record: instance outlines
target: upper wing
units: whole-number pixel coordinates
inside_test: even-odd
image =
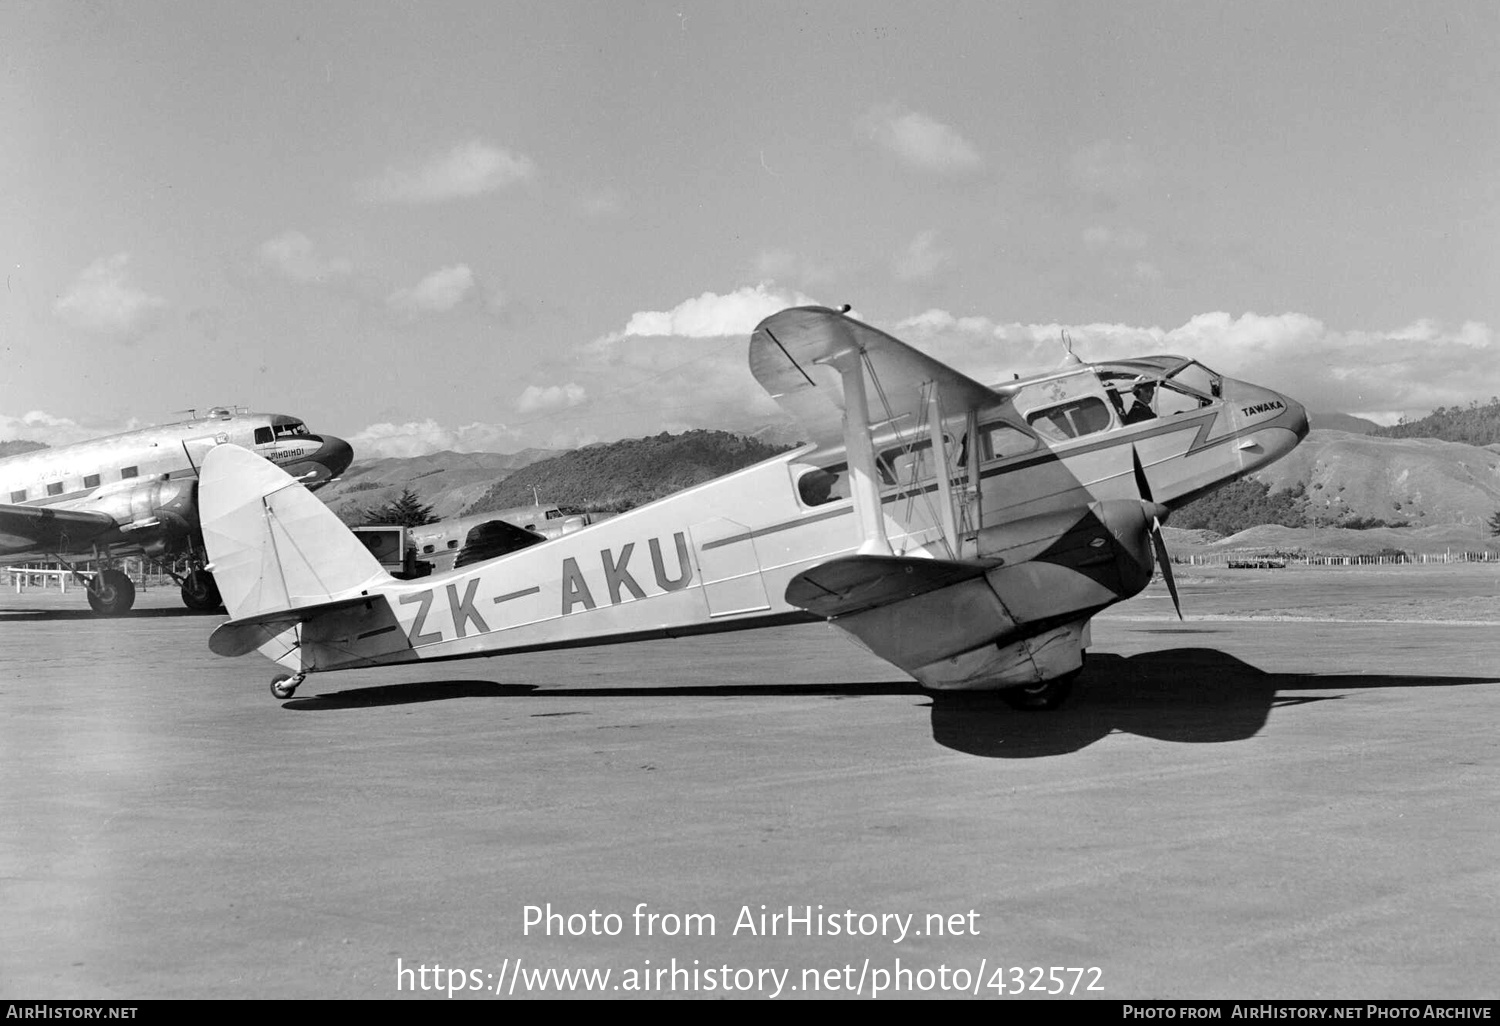
[[[844,400],[840,374],[826,362],[837,353],[854,347],[863,352],[873,383],[869,396],[869,416],[874,425],[893,421],[896,427],[911,431],[924,417],[925,387],[935,387],[945,415],[1000,404],[1003,396],[879,330],[829,308],[812,306],[786,309],[761,321],[751,338],[749,356],[751,371],[764,388],[810,433],[810,440],[824,446],[841,442]]]
[[[47,507],[0,504],[0,552],[8,555],[32,551],[44,554],[75,552],[95,539],[117,527],[115,518],[105,513]]]

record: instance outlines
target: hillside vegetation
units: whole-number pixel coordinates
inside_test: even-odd
[[[17,439],[15,440],[0,440],[0,459],[33,451],[49,448],[47,444],[28,440]]]
[[[533,488],[543,501],[581,512],[620,512],[775,456],[787,449],[724,431],[696,430],[677,435],[666,434],[593,445],[521,468],[491,488],[464,510],[466,515],[532,503]]]
[[[1432,438],[1478,446],[1485,446],[1500,443],[1500,397],[1492,397],[1487,404],[1482,405],[1472,400],[1467,407],[1439,407],[1426,417],[1408,422],[1404,417],[1394,426],[1377,428],[1369,434],[1392,438]]]

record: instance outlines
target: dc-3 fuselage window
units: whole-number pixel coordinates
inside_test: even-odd
[[[55,482],[46,484],[47,495],[52,496],[61,494],[63,490],[63,482]]]
[[[134,466],[121,468],[120,474],[121,480],[138,477],[138,467]]]
[[[26,501],[27,495],[27,490],[20,490],[11,492],[11,503],[20,503]]]
[[[254,436],[254,444],[258,445],[269,444],[274,440],[274,435],[271,427],[260,427],[255,429]]]
[[[96,474],[86,475],[84,479],[84,486],[87,488],[94,488],[100,486],[100,475]]]

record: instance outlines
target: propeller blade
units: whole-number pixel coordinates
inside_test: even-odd
[[[1171,567],[1171,561],[1161,530],[1160,511],[1152,516],[1151,538],[1156,560],[1173,601],[1179,620],[1183,620],[1180,602]],[[1149,483],[1135,446],[1133,443],[1131,449],[1134,479],[1143,502],[1155,504],[1151,495]],[[1157,506],[1158,512],[1164,508]]]
[[[1136,448],[1132,443],[1131,448],[1134,478],[1141,499],[1147,502],[1153,502],[1149,484]]]
[[[1180,621],[1184,620],[1179,597],[1171,567],[1171,560],[1161,531],[1159,519],[1153,519],[1151,536],[1157,562],[1174,604],[1175,609]]]

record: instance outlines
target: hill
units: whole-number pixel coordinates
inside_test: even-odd
[[[696,430],[677,435],[666,434],[593,445],[523,467],[478,497],[464,512],[478,513],[532,502],[533,488],[545,501],[584,511],[623,511],[769,458],[786,449],[724,431]]]
[[[18,439],[0,441],[0,459],[41,449],[49,448],[48,444],[27,440]]]
[[[1467,407],[1438,408],[1426,417],[1408,422],[1404,418],[1395,426],[1378,428],[1372,433],[1382,437],[1397,438],[1431,438],[1480,446],[1500,444],[1500,397],[1494,397],[1483,406],[1472,400]]]
[[[318,492],[319,497],[346,522],[353,523],[363,509],[396,501],[405,489],[411,488],[441,519],[456,516],[498,482],[531,463],[558,455],[555,450],[527,449],[515,454],[442,452],[411,458],[386,458],[364,461],[358,459],[336,482],[326,486]],[[529,492],[525,502],[532,501]]]
[[[1380,425],[1373,421],[1347,414],[1334,412],[1336,413],[1308,413],[1309,423],[1312,428],[1338,430],[1359,434],[1368,434],[1379,430]]]
[[[1477,538],[1488,534],[1484,526],[1500,505],[1500,452],[1472,445],[1429,438],[1392,438],[1375,434],[1358,435],[1343,431],[1313,430],[1296,450],[1253,477],[1276,491],[1303,489],[1308,518],[1316,527],[1350,519],[1381,520],[1394,524],[1403,521],[1415,529],[1450,524],[1468,529]]]

